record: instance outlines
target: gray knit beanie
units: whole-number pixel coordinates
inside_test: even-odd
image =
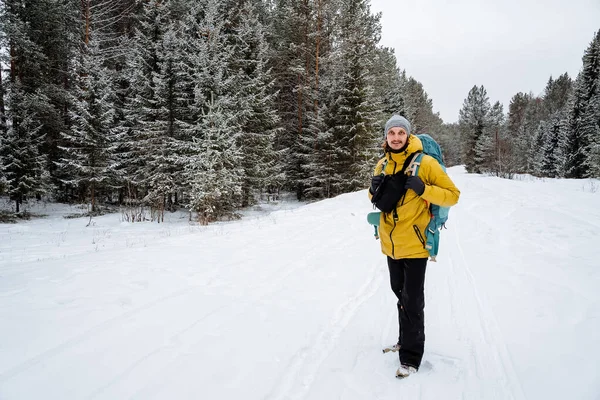
[[[405,118],[402,116],[398,115],[394,115],[386,122],[385,126],[384,135],[384,140],[387,136],[387,134],[390,129],[394,127],[398,127],[402,128],[406,131],[409,136],[411,132],[411,125],[409,121]]]

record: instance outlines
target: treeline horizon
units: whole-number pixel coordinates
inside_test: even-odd
[[[150,208],[155,221],[162,221],[165,210],[190,209],[204,223],[236,216],[236,211],[282,191],[294,192],[299,200],[326,198],[365,188],[381,151],[384,122],[394,113],[409,118],[415,134],[428,132],[441,143],[448,165],[465,164],[468,171],[509,177],[516,173],[582,178],[600,176],[598,164],[598,68],[600,49],[598,34],[585,52],[583,70],[573,82],[566,74],[550,81],[542,98],[520,93],[512,99],[507,117],[498,103],[491,107],[483,86],[473,88],[463,104],[458,124],[444,124],[422,84],[401,69],[393,51],[378,44],[381,36],[380,15],[371,14],[368,0],[103,0],[6,0],[0,7],[0,193],[11,197],[17,212],[25,199],[46,197],[65,202],[89,202],[93,213],[103,204],[121,204],[133,209]],[[544,145],[543,158],[535,148]]]

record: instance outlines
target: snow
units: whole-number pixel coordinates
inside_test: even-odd
[[[242,220],[203,226],[190,224],[185,213],[166,214],[166,223],[122,223],[120,214],[89,218],[63,219],[78,209],[52,203],[44,207],[45,218],[0,226],[0,399],[386,399],[598,399],[600,395],[600,335],[600,278],[598,252],[600,241],[600,193],[598,181],[537,179],[526,176],[514,181],[468,174],[459,166],[448,171],[462,193],[459,204],[452,208],[437,263],[429,263],[426,281],[426,350],[420,371],[403,380],[396,379],[397,353],[382,354],[381,348],[394,342],[397,335],[396,303],[389,286],[385,259],[364,216],[372,209],[364,191],[310,204],[280,203],[247,214]]]

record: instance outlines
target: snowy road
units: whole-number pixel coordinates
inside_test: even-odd
[[[166,234],[152,235],[155,225],[143,225],[142,240],[130,245],[128,230],[113,214],[96,219],[94,229],[81,228],[88,220],[70,220],[68,228],[57,219],[39,220],[17,226],[0,225],[0,238],[9,239],[13,247],[0,247],[0,396],[1,400],[30,399],[365,399],[598,399],[600,395],[599,353],[600,303],[597,247],[600,242],[600,193],[592,193],[575,180],[509,181],[465,174],[459,167],[450,171],[462,194],[459,204],[451,212],[447,230],[443,232],[439,261],[428,265],[426,284],[426,351],[420,372],[401,382],[393,377],[399,362],[395,353],[381,354],[382,346],[393,343],[397,335],[396,304],[389,285],[385,260],[364,218],[370,207],[364,191],[301,207],[201,229],[187,229],[182,221]],[[98,249],[98,232],[102,232],[103,247]]]

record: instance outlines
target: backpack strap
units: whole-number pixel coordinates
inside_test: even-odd
[[[410,163],[406,169],[408,171],[410,171],[411,176],[418,176],[418,173],[421,162],[423,155],[423,153],[419,152],[414,154]]]
[[[385,174],[385,169],[387,165],[388,161],[386,156],[382,164],[382,168],[380,174],[380,176],[384,176]]]
[[[404,173],[408,170],[409,170],[411,166],[417,157],[419,157],[418,159],[420,160],[421,153],[417,152],[409,155],[403,165],[401,171],[396,172],[396,174],[400,173]],[[382,163],[382,168],[380,173],[381,177],[385,175],[385,169],[388,163],[388,161],[387,156]]]

